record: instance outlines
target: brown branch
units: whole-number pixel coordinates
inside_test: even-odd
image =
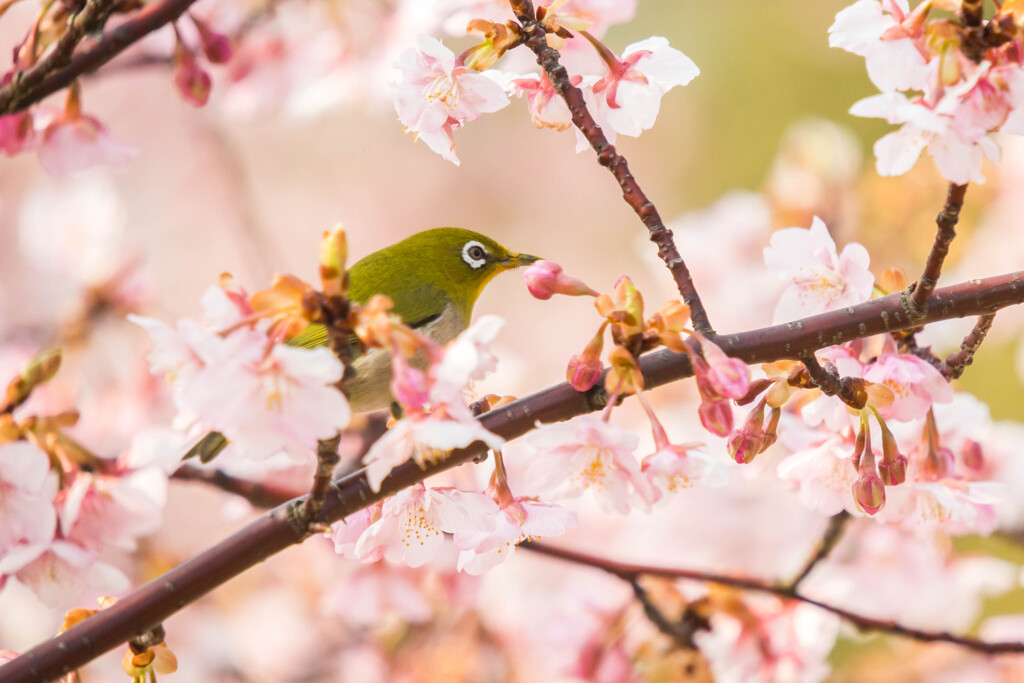
[[[626,580],[631,584],[634,595],[643,608],[645,615],[658,630],[671,638],[683,648],[692,650],[697,648],[694,638],[696,629],[695,624],[687,620],[675,622],[669,619],[652,600],[640,583],[639,575]],[[521,547],[531,548],[539,544],[533,543],[527,543]]]
[[[335,470],[340,460],[338,449],[341,437],[340,433],[329,439],[319,441],[316,449],[317,465],[311,490],[302,508],[302,514],[307,523],[317,522],[326,494],[330,487]]]
[[[691,318],[697,331],[713,335],[713,330],[690,273],[674,242],[672,231],[667,228],[655,206],[648,198],[630,171],[626,160],[608,140],[588,110],[581,90],[571,84],[567,70],[559,63],[559,53],[547,44],[545,30],[537,21],[531,0],[510,0],[510,4],[527,37],[524,43],[535,53],[539,65],[543,68],[554,88],[568,104],[574,125],[581,131],[597,154],[599,163],[609,169],[619,184],[624,199],[640,218],[649,231],[650,240],[658,247],[658,254],[670,271],[685,302],[691,308]]]
[[[951,243],[955,236],[955,228],[962,208],[967,186],[949,183],[945,204],[936,218],[937,232],[923,272],[917,283],[907,290],[908,302],[908,311],[915,316],[923,316],[938,280]]]
[[[116,604],[0,667],[0,683],[52,680],[76,668],[165,619],[228,580],[286,548],[305,539],[305,526],[297,510],[304,500],[298,499],[271,511],[233,535],[131,593]],[[752,364],[788,358],[797,358],[830,345],[923,324],[920,319],[910,319],[899,294],[773,327],[718,337],[725,352]],[[325,497],[321,520],[332,523],[442,471],[467,463],[486,451],[482,443],[451,452],[445,460],[422,467],[411,460],[395,468],[382,483],[380,490],[374,493],[360,471],[336,481]],[[579,392],[565,382],[488,412],[479,418],[484,427],[508,440],[526,433],[537,423],[559,422],[596,409],[595,392]],[[1024,271],[936,290],[924,322],[979,315],[1024,302]],[[660,349],[639,358],[647,387],[652,388],[693,375],[687,356]],[[694,573],[693,578],[764,591],[766,583]],[[888,628],[889,632],[902,633],[887,622],[872,622],[856,615],[847,616],[833,608],[834,612],[872,628]]]
[[[35,67],[14,79],[10,84],[0,90],[0,115],[13,113],[24,109],[40,101],[47,96],[64,88],[82,74],[93,71],[109,61],[147,34],[177,19],[195,0],[164,0],[141,10],[119,25],[106,31],[92,44],[50,72],[35,71]]]
[[[842,536],[844,530],[850,518],[849,512],[843,511],[830,518],[828,525],[813,554],[807,561],[804,566],[794,579],[786,586],[794,595],[798,587],[817,565],[830,554]]]
[[[188,465],[183,465],[177,469],[171,477],[176,480],[200,482],[214,487],[226,492],[237,495],[245,499],[252,505],[259,508],[270,508],[282,505],[301,493],[232,476],[219,470],[209,469]]]
[[[117,4],[117,0],[87,0],[82,10],[68,18],[66,30],[46,56],[28,69],[16,73],[8,84],[0,90],[0,112],[9,113],[17,110],[12,104],[25,98],[26,93],[30,92],[48,75],[68,65],[76,47],[86,35],[101,28]]]
[[[975,354],[987,335],[993,323],[995,316],[994,312],[979,317],[977,323],[961,344],[960,350],[947,356],[940,369],[947,380],[958,379],[972,362]]]
[[[932,631],[909,628],[890,620],[868,617],[794,592],[788,587],[752,578],[718,574],[700,571],[623,563],[570,550],[539,543],[529,543],[521,546],[539,554],[603,570],[633,584],[642,576],[654,576],[663,578],[688,580],[725,585],[743,590],[771,594],[786,599],[807,603],[834,614],[864,631],[876,631],[904,637],[923,642],[945,642],[961,646],[970,650],[987,654],[1001,654],[1024,653],[1024,642],[991,642],[941,631]]]

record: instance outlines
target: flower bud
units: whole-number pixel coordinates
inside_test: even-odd
[[[338,224],[332,230],[324,232],[320,247],[319,260],[319,269],[322,288],[325,295],[329,296],[342,295],[346,293],[345,269],[347,258],[347,238],[345,230],[342,224]]]
[[[600,330],[587,345],[582,354],[572,356],[567,369],[566,380],[578,391],[587,391],[597,383],[601,377],[603,366],[600,359],[603,343],[605,323],[601,325]]]
[[[541,259],[526,269],[523,275],[531,294],[536,298],[546,300],[555,294],[562,294],[572,296],[580,296],[584,295],[597,296],[597,292],[578,279],[564,274],[562,268],[559,264]]]
[[[961,454],[962,461],[965,467],[975,472],[981,471],[985,465],[983,450],[980,443],[971,439],[965,439],[962,445]]]
[[[883,483],[887,486],[899,485],[905,481],[908,459],[900,453],[894,437],[884,421],[879,419],[882,437],[883,457],[882,461],[878,466],[878,470]]]
[[[742,464],[750,463],[762,450],[764,432],[763,428],[765,403],[763,400],[758,402],[748,415],[741,429],[730,433],[727,444],[729,452],[736,462]]]
[[[193,21],[200,35],[201,46],[204,54],[209,61],[214,64],[222,64],[227,62],[231,59],[233,52],[230,39],[226,36],[209,28],[207,24],[193,17]]]
[[[869,515],[874,515],[884,507],[885,501],[885,490],[883,482],[877,473],[873,469],[863,468],[858,480],[853,484],[853,492],[856,503],[859,509]]]
[[[207,102],[210,94],[212,83],[210,76],[197,62],[192,54],[186,49],[182,48],[176,52],[175,61],[175,69],[173,80],[179,92],[186,101],[196,107],[203,107]]]
[[[733,426],[733,416],[731,407],[727,401],[711,399],[704,397],[698,408],[698,414],[702,424],[709,432],[724,437],[729,434]]]

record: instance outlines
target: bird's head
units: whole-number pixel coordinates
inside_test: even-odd
[[[536,262],[540,257],[513,252],[487,236],[463,228],[443,227],[420,232],[375,253],[352,268],[352,290],[368,290],[351,292],[357,300],[363,300],[364,296],[378,292],[390,295],[403,318],[412,321],[426,313],[432,314],[451,302],[467,324],[475,303],[486,284],[501,272]],[[370,278],[362,277],[366,270],[373,274]],[[445,301],[435,301],[439,296]]]

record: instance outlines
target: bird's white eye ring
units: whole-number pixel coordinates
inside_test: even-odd
[[[486,264],[487,250],[480,242],[474,240],[466,243],[462,250],[462,258],[468,265],[474,269],[480,268]]]

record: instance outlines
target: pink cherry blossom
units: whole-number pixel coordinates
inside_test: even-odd
[[[378,490],[382,481],[394,467],[412,458],[422,465],[433,451],[447,451],[480,441],[492,448],[499,448],[505,441],[483,427],[466,406],[463,397],[468,384],[485,376],[496,367],[496,359],[489,347],[505,322],[497,316],[483,316],[444,348],[443,353],[426,372],[413,367],[398,353],[393,354],[393,392],[405,408],[405,417],[392,426],[386,434],[374,444],[364,457],[368,482],[373,490]]]
[[[527,489],[558,498],[571,498],[580,496],[586,490],[591,490],[602,508],[622,514],[629,512],[631,503],[653,501],[654,495],[633,454],[638,444],[638,438],[630,432],[610,424],[597,415],[582,415],[563,423],[543,425],[514,444],[525,446],[532,454],[528,463]]]
[[[854,446],[852,436],[848,438],[833,434],[789,455],[779,463],[777,473],[779,478],[797,490],[800,502],[809,508],[830,516],[844,510],[851,512],[858,511],[853,495],[853,486],[857,479],[857,471],[851,460]]]
[[[138,538],[154,533],[160,526],[167,479],[158,475],[155,470],[142,470],[125,476],[106,476],[78,473],[69,487],[60,495],[60,529],[62,537],[73,541],[85,548],[98,552],[108,546],[130,551],[136,550]]]
[[[906,0],[860,0],[839,12],[829,30],[829,44],[865,58],[868,74],[874,84],[884,92],[912,90],[924,90],[930,77],[927,59],[923,51],[923,36],[920,26],[907,21],[909,8]]]
[[[17,543],[47,543],[55,534],[57,518],[53,503],[57,490],[57,476],[51,469],[49,457],[35,446],[25,441],[15,441],[0,445],[0,556]]]
[[[84,598],[121,592],[130,587],[130,582],[126,576],[112,565],[99,561],[96,553],[70,541],[55,539],[47,543],[22,546],[0,558],[0,576],[13,575],[22,583],[29,587],[44,604],[53,607],[66,609]]]
[[[555,90],[546,74],[528,75],[510,74],[507,79],[506,91],[511,95],[526,95],[528,108],[533,125],[538,128],[551,128],[557,131],[563,131],[572,126],[571,112],[563,99]],[[570,78],[571,85],[579,87],[583,80],[583,76],[573,74]]]
[[[164,375],[172,387],[180,426],[221,431],[246,458],[264,459],[282,451],[299,462],[310,458],[318,440],[333,436],[347,425],[352,412],[344,396],[334,385],[342,377],[342,365],[328,348],[304,349],[273,343],[262,330],[236,325],[248,312],[244,294],[214,287],[202,299],[209,320],[237,328],[225,335],[192,321],[182,320],[175,329],[155,320],[133,316],[129,318],[147,330],[156,345],[149,358],[154,373]]]
[[[915,355],[890,353],[881,355],[864,368],[863,379],[884,385],[892,391],[894,398],[892,403],[879,409],[879,413],[885,418],[899,421],[906,421],[923,418],[934,403],[947,403],[953,400],[953,390],[949,383],[935,367]]]
[[[395,65],[402,73],[401,79],[395,86],[395,105],[400,120],[408,132],[412,132],[435,152],[456,165],[460,163],[454,149],[453,130],[485,113],[497,111],[508,105],[509,100],[501,86],[490,78],[464,66],[456,55],[434,38],[420,36],[417,49],[404,50]]]
[[[985,136],[975,140],[965,140],[958,134],[956,121],[953,114],[959,102],[954,94],[946,94],[935,106],[929,106],[920,98],[912,100],[899,93],[882,93],[857,102],[850,108],[850,113],[857,116],[883,118],[892,124],[902,124],[900,129],[884,136],[876,142],[874,147],[879,175],[894,176],[905,174],[915,164],[922,151],[926,149],[933,158],[941,174],[952,183],[985,182],[981,172],[982,156],[998,161],[999,149],[995,142]]]
[[[673,87],[686,85],[701,72],[689,57],[669,46],[667,38],[655,36],[630,45],[624,50],[620,60],[611,55],[603,55],[610,72],[591,86],[597,108],[592,113],[607,130],[610,141],[614,141],[614,133],[635,137],[653,126],[660,108],[661,98]]]
[[[453,539],[456,547],[461,550],[457,568],[472,575],[482,574],[508,559],[521,542],[558,536],[578,525],[577,514],[554,503],[545,503],[531,498],[517,498],[501,506],[500,514],[495,516],[495,528],[488,531],[483,530],[455,533]]]
[[[428,489],[421,483],[394,495],[383,503],[380,518],[369,526],[356,543],[355,555],[365,562],[381,556],[391,562],[404,563],[411,567],[419,567],[428,562],[441,547],[445,533],[493,532],[500,511],[492,499],[484,494],[453,489]]]
[[[123,168],[135,153],[134,149],[116,141],[109,136],[105,126],[92,116],[80,114],[72,116],[62,115],[55,118],[42,130],[37,153],[40,164],[54,177],[64,177],[97,165],[105,165],[117,169]]]
[[[786,228],[773,233],[768,247],[764,249],[765,264],[788,284],[776,306],[773,321],[779,323],[864,302],[870,298],[874,281],[873,276],[868,269],[869,256],[865,248],[857,243],[849,243],[838,256],[835,244],[822,220],[815,216],[809,229]]]
[[[658,501],[667,501],[670,495],[699,484],[704,486],[717,487],[726,485],[729,480],[729,473],[725,463],[706,452],[701,445],[667,445],[644,457],[641,463],[642,471],[649,481]]]

